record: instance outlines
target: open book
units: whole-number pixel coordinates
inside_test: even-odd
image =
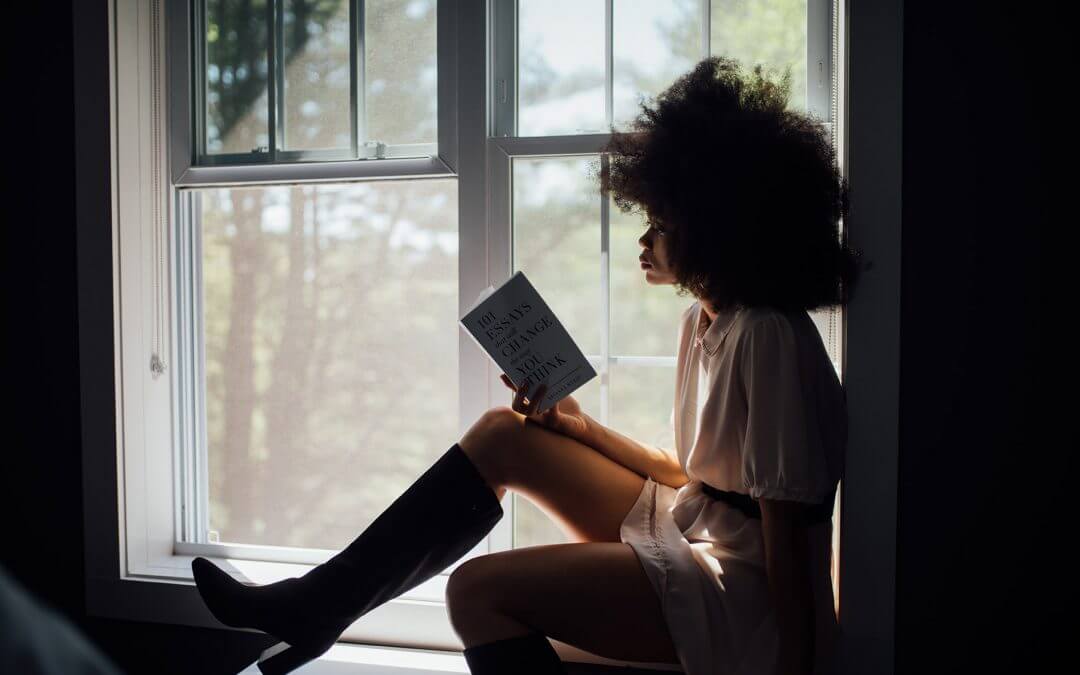
[[[519,389],[529,382],[529,392],[534,392],[541,383],[547,383],[547,390],[536,411],[543,412],[596,376],[596,372],[554,314],[522,272],[518,271],[497,287],[491,286],[481,293],[473,307],[459,321],[465,329]]]

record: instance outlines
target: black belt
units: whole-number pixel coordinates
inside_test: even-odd
[[[758,501],[746,494],[720,490],[702,482],[702,491],[711,497],[722,501],[739,510],[747,517],[761,519],[761,513]],[[824,503],[810,505],[805,511],[805,523],[809,525],[829,520],[832,516],[835,496],[835,486]]]

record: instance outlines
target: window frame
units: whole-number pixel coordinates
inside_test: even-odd
[[[309,163],[288,176],[278,166],[254,165],[197,167],[173,148],[192,146],[144,105],[155,85],[143,64],[157,64],[172,77],[186,65],[151,52],[176,39],[175,13],[184,0],[109,0],[106,11],[87,2],[75,5],[76,24],[94,28],[107,10],[108,26],[75,34],[76,46],[109,53],[108,148],[94,134],[101,94],[83,83],[99,83],[101,66],[90,59],[75,60],[78,100],[76,122],[80,376],[84,478],[86,598],[89,615],[217,627],[192,586],[188,555],[156,555],[168,544],[147,524],[162,521],[175,531],[181,518],[171,504],[177,493],[178,457],[162,457],[160,439],[173,440],[173,425],[147,409],[175,392],[156,389],[147,363],[153,318],[133,309],[155,283],[177,284],[175,276],[156,282],[147,262],[163,249],[184,245],[169,227],[156,247],[143,224],[157,213],[173,220],[183,205],[170,198],[155,206],[150,185],[167,181],[175,188],[213,184],[252,185],[282,181],[317,182],[424,176],[458,177],[461,252],[459,303],[461,311],[501,272],[508,273],[509,256],[498,268],[490,252],[509,249],[509,221],[499,217],[489,201],[502,180],[494,169],[510,147],[487,136],[489,7],[483,0],[463,0],[439,17],[439,96],[453,122],[444,125],[440,106],[438,160],[382,159],[365,174],[355,162]],[[872,5],[848,0],[839,20],[847,62],[857,64],[840,75],[849,88],[845,101],[851,123],[836,130],[852,192],[851,241],[877,263],[843,315],[844,368],[851,424],[848,458],[841,511],[844,533],[840,562],[844,581],[840,603],[842,672],[893,671],[896,545],[895,539],[898,436],[902,19],[899,2]],[[442,603],[394,601],[366,617],[363,634],[346,634],[343,639],[430,648],[461,649],[456,636],[448,632]],[[475,392],[500,401],[488,358],[466,340],[461,352],[460,420],[473,420],[489,406]],[[252,576],[295,574],[302,566],[280,562],[247,565],[243,572]],[[155,12],[168,14],[168,32],[152,39],[149,27]],[[510,547],[510,518],[493,531],[493,545]],[[556,647],[576,660],[615,663],[571,648]],[[187,104],[174,98],[159,101],[162,118]],[[168,151],[152,152],[152,133],[164,134]],[[453,64],[441,59],[444,41],[453,35]],[[166,373],[177,364],[176,344],[169,344]],[[564,141],[586,148],[599,138],[575,137]],[[107,184],[94,160],[109,167]],[[485,73],[485,77],[457,77],[457,73]],[[466,263],[467,251],[485,252]],[[444,66],[455,71],[444,79]]]

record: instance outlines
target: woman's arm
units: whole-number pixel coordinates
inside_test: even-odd
[[[800,519],[807,505],[792,501],[761,498],[759,502],[762,514],[762,524],[768,580],[779,636],[779,672],[792,675],[811,675],[814,663],[814,618],[809,555],[806,527]]]
[[[678,489],[690,480],[676,459],[659,447],[643,444],[620,433],[600,423],[583,412],[587,429],[583,442],[601,452],[614,461],[629,468],[642,476],[649,476],[658,482]]]

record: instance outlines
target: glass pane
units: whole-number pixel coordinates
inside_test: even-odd
[[[842,311],[835,311],[831,309],[819,309],[808,312],[820,334],[824,345],[838,377],[842,377],[841,356],[840,323],[842,316]]]
[[[381,142],[389,145],[412,144],[429,144],[437,142],[436,0],[365,0],[364,78],[365,84],[361,142]]]
[[[203,303],[209,481],[209,521],[221,541],[251,544],[340,549],[363,530],[458,438],[458,374],[457,367],[458,247],[456,179],[209,190],[201,192]]]
[[[260,148],[266,150],[269,143],[267,90],[268,52],[267,12],[265,0],[206,0],[206,32],[205,115],[206,152],[210,154],[233,153],[249,153]]]
[[[692,68],[702,58],[702,0],[672,0],[664,2],[649,0],[619,0],[613,4],[613,113],[616,126],[622,128],[639,113],[638,96],[653,97],[669,86],[676,78]]]
[[[573,543],[572,539],[566,535],[554,519],[527,498],[511,491],[514,499],[514,519],[513,548],[520,548],[543,545],[566,543]]]
[[[791,65],[792,85],[789,109],[802,111],[806,108],[807,0],[711,0],[711,51],[713,55],[723,55],[736,58],[745,68],[759,62],[778,70]]]
[[[556,521],[527,497],[511,492],[514,499],[513,547],[517,548],[558,543],[569,543],[573,541]],[[580,404],[584,412],[600,420],[600,403],[601,377],[594,378],[571,394]]]
[[[279,145],[288,150],[325,149],[348,149],[351,145],[350,89],[351,85],[349,1],[341,0],[283,0],[284,66],[284,142]]]
[[[567,330],[580,349],[587,355],[599,355],[601,347],[601,292],[600,197],[589,175],[588,158],[580,157],[534,159],[512,159],[513,204],[512,209],[512,272],[522,270]]]
[[[674,403],[675,379],[675,367],[614,363],[610,369],[610,405],[609,426],[634,439],[668,450],[672,457],[676,456],[671,416]]]
[[[518,135],[525,136],[607,132],[605,125],[605,95],[604,0],[519,0],[518,70]]]
[[[648,272],[640,267],[639,255],[645,249],[637,242],[647,229],[644,216],[636,212],[622,213],[611,200],[609,209],[610,217],[610,284],[611,350],[613,355],[652,356],[675,356],[677,352],[678,327],[681,313],[696,300],[693,296],[678,297],[674,287],[666,284],[650,284],[647,278]]]

